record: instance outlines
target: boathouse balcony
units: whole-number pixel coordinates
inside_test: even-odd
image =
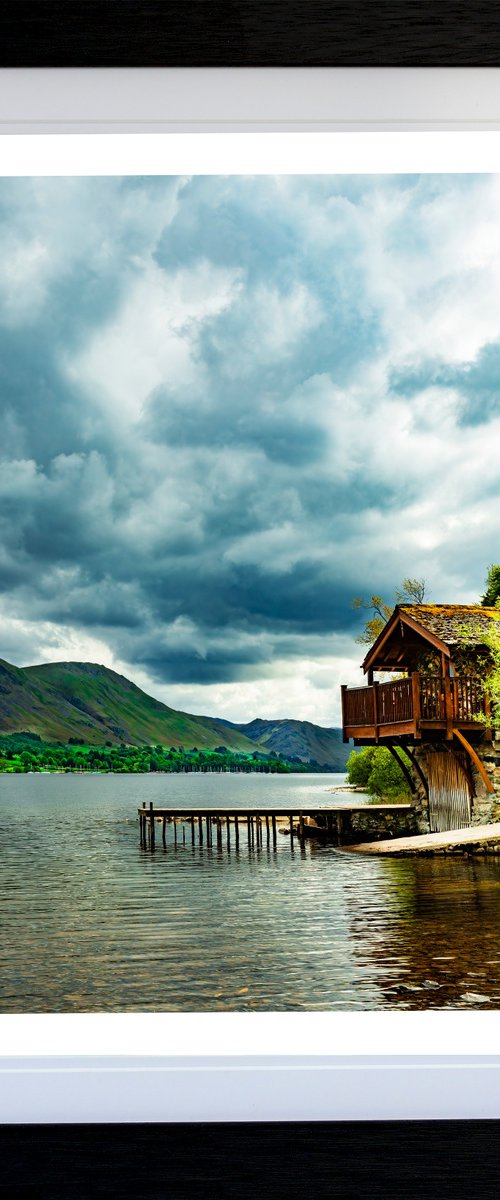
[[[402,737],[417,740],[452,739],[454,730],[484,735],[485,725],[480,716],[489,713],[489,700],[481,679],[474,676],[431,675],[413,672],[410,676],[360,687],[342,686],[342,726],[344,743],[353,738],[356,743],[370,743]]]

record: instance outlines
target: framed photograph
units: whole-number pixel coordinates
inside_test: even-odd
[[[178,1176],[187,1196],[236,1178],[221,1162],[224,1144],[246,1159],[258,1128],[262,1156],[247,1186],[276,1188],[276,1163],[309,1160],[320,1194],[359,1195],[376,1141],[380,1195],[407,1193],[426,1156],[431,1188],[441,1179],[436,1146],[454,1154],[454,1196],[498,1117],[499,1054],[497,625],[500,571],[494,515],[497,480],[497,267],[500,119],[498,69],[448,68],[357,68],[348,62],[272,71],[256,50],[243,71],[151,60],[135,67],[113,58],[106,22],[98,70],[70,71],[76,60],[40,61],[36,40],[0,73],[1,206],[2,538],[0,801],[3,932],[0,992],[0,1120],[16,1187],[30,1189],[25,1154],[39,1152],[38,1181],[76,1154],[75,1188],[87,1187],[89,1139],[96,1138],[105,1187],[134,1125],[137,1165],[146,1154],[153,1178],[165,1156],[181,1161],[193,1136],[201,1138],[204,1166]],[[340,1158],[365,1139],[359,1168],[331,1172],[332,1136]],[[403,1120],[408,1160],[387,1184],[387,1153],[396,1161]],[[251,5],[232,5],[233,31],[247,30]],[[303,1194],[305,1175],[294,1165],[295,1194]]]

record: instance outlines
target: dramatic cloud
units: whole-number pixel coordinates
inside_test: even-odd
[[[93,659],[113,665],[174,706],[236,718],[291,715],[330,724],[339,722],[338,686],[357,679],[361,649],[353,642],[361,623],[351,597],[379,590],[389,601],[404,575],[426,576],[434,601],[474,600],[482,590],[487,564],[500,558],[494,508],[500,497],[500,176],[330,177],[0,179],[0,655],[21,664],[51,659]]]

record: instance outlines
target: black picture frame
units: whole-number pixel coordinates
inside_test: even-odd
[[[83,0],[3,0],[0,36],[0,67],[248,67],[271,66],[336,67],[497,66],[500,61],[500,8],[497,0],[354,0]]]
[[[112,1197],[185,1200],[272,1197],[277,1200],[314,1195],[315,1200],[352,1200],[366,1194],[374,1200],[421,1200],[465,1200],[480,1190],[495,1192],[498,1170],[496,1146],[500,1121],[419,1121],[254,1123],[250,1124],[0,1125],[0,1199]],[[3,0],[0,40],[0,67],[363,67],[500,67],[500,5],[494,0],[459,3],[447,0],[42,0]]]
[[[495,1195],[498,1176],[497,1121],[348,1122],[308,1123],[80,1125],[0,1126],[0,1154],[2,1163],[1,1200],[117,1200],[254,1200],[257,1196],[274,1200],[301,1200],[308,1194],[319,1200],[358,1200],[364,1196],[377,1200],[468,1200],[477,1193]]]

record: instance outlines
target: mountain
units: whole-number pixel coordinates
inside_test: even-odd
[[[174,709],[151,697],[125,677],[101,665],[82,662],[61,662],[20,668],[0,659],[0,733],[31,732],[48,741],[68,742],[72,738],[82,739],[87,745],[120,744],[140,745],[157,743],[188,748],[210,749],[220,745],[249,754],[259,751],[263,754],[280,753],[285,757],[292,756],[306,762],[313,760],[331,770],[343,770],[350,748],[341,742],[341,730],[321,728],[310,723],[293,720],[268,721],[257,719],[247,724],[236,724],[220,719],[189,714]]]
[[[331,770],[343,771],[352,749],[351,745],[343,743],[341,729],[335,728],[321,727],[309,722],[291,719],[267,720],[257,718],[248,723],[225,723],[230,727],[241,732],[266,753],[276,752],[284,757],[297,758],[304,762],[312,761]]]
[[[237,730],[225,729],[215,719],[204,717],[200,718],[172,709],[151,697],[123,676],[103,666],[90,663],[60,663],[18,668],[0,659],[0,732],[6,733],[23,731],[37,733],[43,740],[67,742],[71,738],[82,738],[86,744],[103,745],[106,741],[136,745],[158,743],[185,747],[212,748],[220,744],[249,753],[253,752],[254,745]]]

